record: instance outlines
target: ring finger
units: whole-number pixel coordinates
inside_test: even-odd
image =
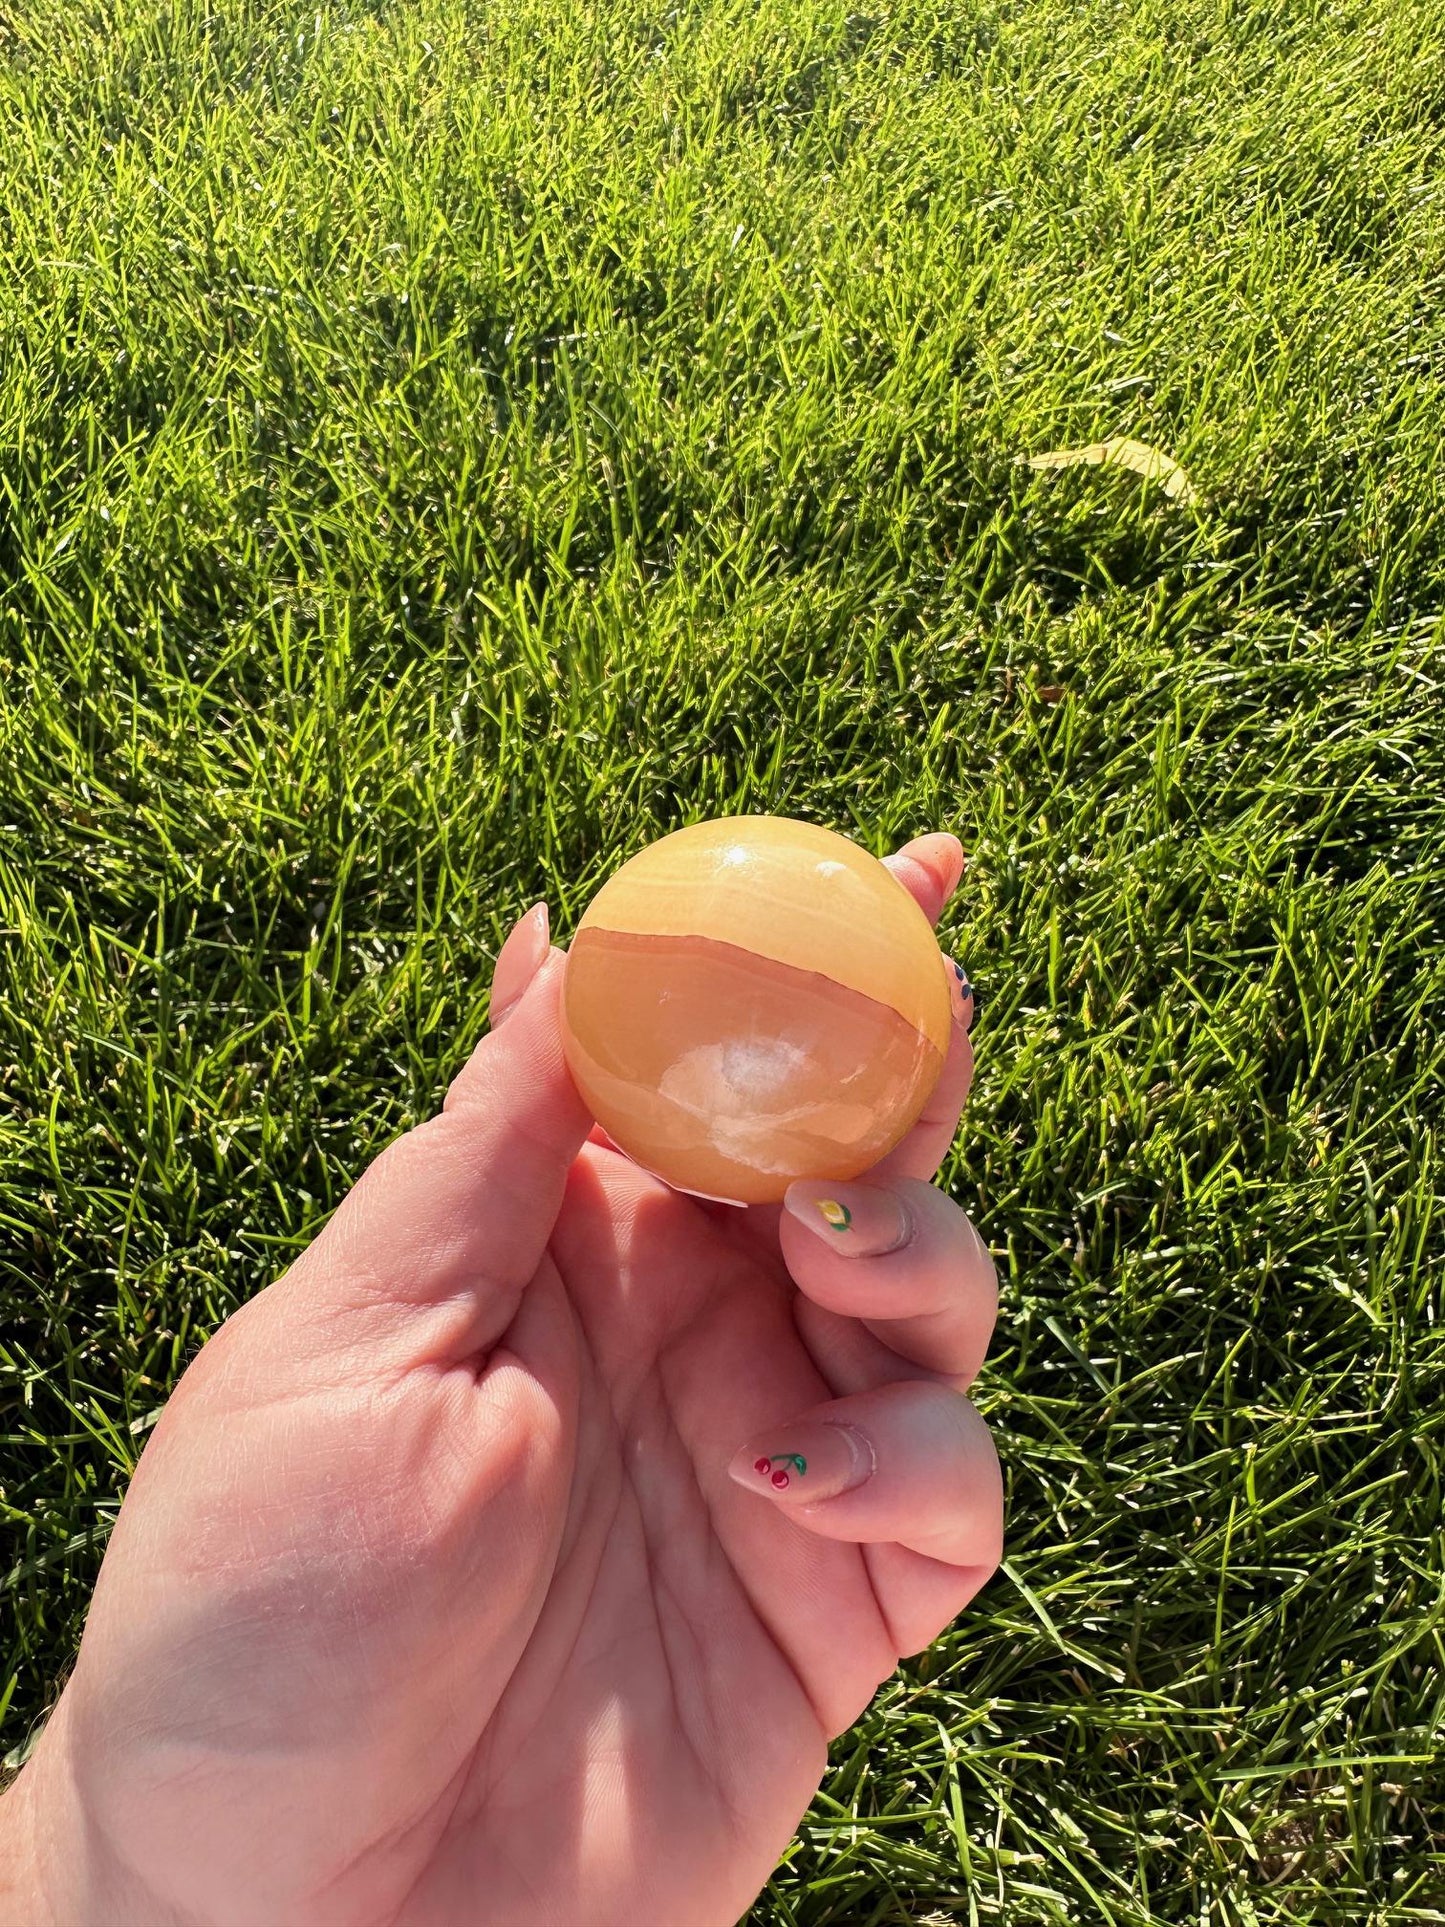
[[[789,1187],[780,1226],[781,1253],[802,1296],[829,1313],[859,1322],[899,1357],[965,1388],[977,1374],[992,1336],[998,1303],[997,1274],[989,1251],[963,1211],[944,1192],[916,1178],[902,1177],[882,1182],[872,1179],[842,1184],[801,1181]]]

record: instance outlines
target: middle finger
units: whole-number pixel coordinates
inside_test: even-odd
[[[921,1115],[901,1142],[871,1169],[870,1178],[930,1178],[937,1172],[952,1145],[971,1084],[974,1062],[970,1031],[975,1008],[975,994],[962,967],[946,955],[943,960],[950,988],[952,1015],[949,1049],[945,1062]]]

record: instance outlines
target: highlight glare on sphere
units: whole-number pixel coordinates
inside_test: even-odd
[[[573,1079],[598,1122],[632,1159],[678,1189],[739,1204],[776,1200],[798,1178],[839,1180],[862,1175],[916,1123],[942,1069],[950,1032],[950,998],[943,960],[930,924],[911,895],[878,860],[842,835],[786,817],[739,816],[689,826],[641,850],[600,889],[581,920],[569,950],[562,1004],[564,1050]]]

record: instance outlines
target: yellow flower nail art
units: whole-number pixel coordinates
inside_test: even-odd
[[[847,1230],[851,1223],[851,1213],[845,1205],[832,1200],[819,1200],[817,1204],[817,1208],[827,1224],[836,1230],[843,1231]]]

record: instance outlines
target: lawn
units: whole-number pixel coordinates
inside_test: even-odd
[[[971,868],[942,933],[981,985],[978,1085],[944,1179],[999,1254],[1003,1313],[981,1395],[1011,1492],[1008,1564],[971,1612],[835,1746],[832,1769],[752,1927],[974,1922],[1248,1927],[1445,1921],[1445,1334],[1445,1028],[1445,45],[1433,0],[636,0],[418,0],[368,7],[237,0],[17,0],[0,8],[0,1744],[17,1762],[67,1671],[109,1527],[152,1418],[207,1333],[290,1261],[380,1145],[428,1112],[485,1021],[490,964],[510,919],[545,894],[564,943],[595,885],[642,842],[695,817],[752,809],[811,817],[882,852],[925,827],[957,831]],[[1192,498],[1112,465],[1035,471],[1020,458],[1122,435],[1166,449],[1186,467]]]

